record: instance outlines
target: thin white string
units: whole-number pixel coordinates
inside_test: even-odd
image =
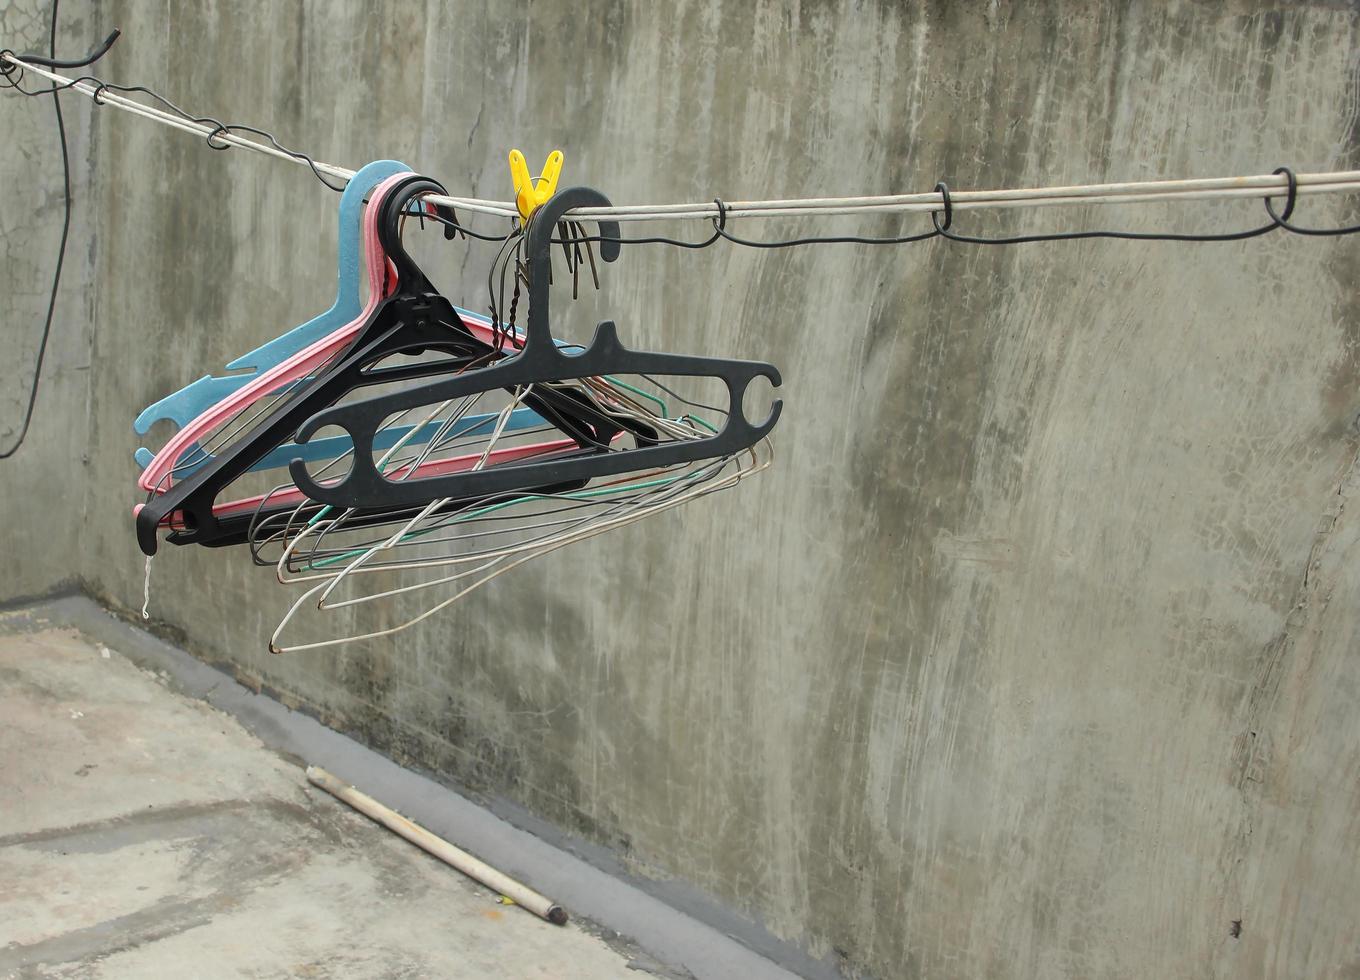
[[[142,619],[149,620],[150,577],[152,556],[148,555],[145,560],[143,604],[141,611]]]
[[[1117,204],[1174,201],[1278,197],[1289,191],[1286,174],[1259,175],[985,190],[950,190],[952,210],[999,209],[1087,204]],[[728,219],[937,212],[943,209],[943,196],[938,190],[911,194],[724,202],[723,213]],[[72,82],[72,78],[29,63],[7,52],[2,59],[106,105],[188,132],[304,166],[309,164],[277,148],[234,133],[218,131],[215,125],[194,122],[87,82]],[[711,201],[685,204],[637,205],[574,209],[567,216],[578,219],[610,218],[617,221],[708,220],[720,217],[718,205]],[[1360,192],[1360,170],[1296,174],[1298,195]],[[490,216],[514,218],[518,213],[512,202],[450,196],[429,196],[427,201]],[[314,162],[315,170],[339,181],[349,181],[355,171],[328,163]]]

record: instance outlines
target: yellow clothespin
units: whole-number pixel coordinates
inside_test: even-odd
[[[552,197],[555,192],[563,161],[563,153],[555,149],[548,157],[541,174],[536,180],[530,176],[525,157],[518,149],[511,149],[509,156],[509,164],[516,197],[516,205],[521,217],[522,225],[526,224],[535,210]]]

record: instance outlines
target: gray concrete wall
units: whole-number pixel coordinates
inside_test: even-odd
[[[0,461],[0,547],[7,559],[23,555],[23,561],[7,560],[0,574],[0,596],[13,597],[40,594],[58,583],[72,583],[85,575],[82,532],[90,485],[103,479],[92,476],[88,456],[92,382],[91,353],[93,315],[98,291],[95,280],[99,215],[93,205],[92,160],[99,148],[92,140],[92,107],[86,99],[68,99],[63,106],[76,203],[40,388],[40,400],[23,448],[12,459]],[[0,185],[6,204],[0,208],[0,337],[6,352],[0,370],[0,453],[14,447],[23,423],[51,289],[63,218],[63,172],[52,98],[22,99],[5,90],[0,105]],[[50,36],[49,4],[35,0],[18,0],[0,9],[0,47],[47,53]],[[84,39],[94,33],[86,3],[72,3],[62,18],[62,29],[81,39],[73,46],[86,50]]]
[[[687,883],[850,972],[876,976],[1344,976],[1360,971],[1360,749],[1355,462],[1360,449],[1354,242],[1275,237],[1218,246],[1087,242],[990,250],[938,243],[891,249],[829,247],[790,252],[629,250],[570,322],[612,314],[630,344],[775,360],[786,376],[777,466],[753,484],[522,568],[396,643],[271,659],[262,643],[290,596],[239,555],[170,549],[153,565],[153,611],[205,658],[224,662],[403,761],[489,793],[616,851],[636,873]],[[627,202],[972,187],[1356,166],[1357,14],[1347,4],[790,4],[703,0],[674,4],[306,4],[268,15],[257,4],[71,3],[72,49],[116,24],[126,32],[106,75],[149,84],[195,109],[262,125],[329,161],[397,157],[476,196],[506,196],[505,150],[566,151],[568,176]],[[67,292],[39,432],[21,467],[0,466],[7,593],[29,592],[76,574],[112,603],[141,606],[142,560],[131,534],[133,416],[143,405],[325,307],[332,199],[305,171],[239,152],[213,153],[181,134],[81,108],[81,207]],[[5,333],[19,350],[33,327],[52,241],[50,106],[4,97],[5,242]],[[1136,229],[1225,230],[1261,220],[1246,204],[959,218],[970,228],[1051,230],[1105,223]],[[482,306],[488,250],[453,246],[435,266],[451,296]],[[1308,199],[1298,219],[1323,226],[1356,217],[1349,203]],[[814,230],[788,223],[741,227],[752,236]],[[30,31],[26,2],[0,20]],[[18,363],[0,401],[10,420]]]

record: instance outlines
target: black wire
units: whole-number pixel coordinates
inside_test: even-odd
[[[719,233],[724,239],[746,247],[770,249],[822,244],[854,244],[877,245],[908,244],[937,237],[938,232],[932,231],[924,233],[903,236],[883,237],[849,236],[818,236],[784,240],[767,241],[743,239],[726,232]]]
[[[114,28],[102,43],[93,48],[87,55],[77,59],[56,59],[54,51],[51,56],[46,57],[35,54],[26,54],[21,58],[25,63],[51,68],[71,69],[85,67],[97,61],[106,54],[121,35],[120,30]]]
[[[691,250],[706,249],[721,239],[748,248],[775,249],[827,244],[887,245],[909,244],[941,237],[958,243],[982,245],[1004,245],[1096,239],[1204,243],[1243,241],[1281,229],[1306,236],[1338,236],[1360,233],[1360,225],[1328,229],[1306,228],[1289,223],[1297,196],[1297,180],[1287,167],[1274,171],[1288,176],[1287,203],[1283,214],[1277,214],[1271,197],[1265,198],[1265,207],[1272,223],[1237,232],[1200,234],[1100,230],[988,237],[953,232],[953,207],[947,185],[940,181],[935,189],[941,196],[941,211],[931,211],[932,230],[897,236],[810,236],[788,239],[757,240],[741,237],[727,230],[727,205],[715,197],[718,214],[712,221],[714,233],[698,242],[662,236],[632,238],[566,233],[550,240],[566,248],[608,242],[623,245],[665,245]],[[208,146],[223,151],[230,145],[214,142],[215,137],[239,131],[260,136],[281,152],[307,164],[316,178],[326,187],[337,192],[344,188],[331,182],[309,155],[283,146],[271,133],[255,126],[225,123],[211,116],[195,116],[145,86],[109,83],[89,74],[38,90],[22,88],[23,69],[9,63],[0,66],[0,83],[29,96],[53,95],[62,150],[66,192],[64,224],[51,301],[45,322],[29,404],[18,442],[0,458],[11,456],[26,435],[36,400],[38,377],[45,354],[69,229],[71,202],[68,152],[58,94],[81,82],[92,82],[97,86],[91,97],[100,106],[104,90],[145,94],[184,119],[199,124],[212,124],[214,129],[205,136]],[[513,336],[516,297],[512,298],[509,322],[502,321],[506,274],[513,260],[518,269],[522,230],[516,227],[501,237],[469,230],[454,218],[437,213],[421,214],[422,222],[426,217],[475,239],[502,245],[487,274],[494,336]],[[54,2],[52,49],[55,58],[56,6]],[[517,270],[514,291],[518,294],[520,279]]]
[[[1311,236],[1339,236],[1360,232],[1360,225],[1345,226],[1331,229],[1322,229],[1306,228],[1290,224],[1289,219],[1292,213],[1297,192],[1297,179],[1289,168],[1281,167],[1274,171],[1275,174],[1283,174],[1288,178],[1289,192],[1285,209],[1282,215],[1276,214],[1271,199],[1267,198],[1265,202],[1267,211],[1278,226],[1296,234]]]
[[[22,424],[14,444],[0,454],[0,459],[6,459],[14,455],[25,441],[31,423],[37,400],[40,379],[50,336],[71,221],[71,179],[69,154],[59,96],[55,91],[53,100],[61,151],[63,170],[63,224],[47,310],[37,352],[30,392]],[[51,20],[50,46],[51,56],[55,60],[59,0],[53,0]]]
[[[488,235],[477,232],[456,221],[452,221],[442,215],[432,214],[426,214],[425,217],[455,228],[467,236],[482,241],[488,242],[503,243],[518,233],[513,230],[505,235]]]
[[[767,249],[793,247],[816,244],[861,244],[874,245],[905,244],[917,242],[938,236],[938,231],[900,236],[879,237],[867,236],[813,236],[794,239],[765,241],[740,238],[726,231],[726,205],[719,199],[715,199],[720,214],[714,221],[715,238],[719,236],[731,242],[747,247]]]
[[[773,249],[825,244],[890,245],[909,244],[940,237],[964,244],[1005,245],[1095,239],[1205,243],[1242,241],[1282,229],[1305,236],[1339,236],[1360,233],[1360,225],[1328,229],[1305,228],[1289,223],[1289,214],[1277,215],[1269,197],[1265,203],[1272,223],[1236,232],[1209,234],[1141,232],[1102,230],[990,237],[962,234],[952,230],[952,207],[947,186],[942,181],[935,188],[942,196],[942,211],[931,211],[932,231],[895,236],[810,236],[788,239],[759,240],[741,237],[727,230],[726,204],[715,198],[719,213],[713,221],[714,233],[699,243],[660,235],[638,238],[602,236],[566,235],[552,239],[552,243],[567,246],[608,242],[624,245],[665,245],[692,250],[706,249],[721,239],[746,248]],[[220,151],[231,147],[214,141],[217,136],[238,132],[249,133],[267,140],[274,148],[306,164],[321,184],[336,192],[344,190],[323,173],[310,155],[285,147],[272,133],[255,126],[224,122],[212,116],[195,116],[146,86],[109,83],[89,74],[33,91],[22,87],[23,68],[7,63],[0,67],[0,83],[28,96],[56,94],[84,81],[98,86],[92,96],[96,104],[103,104],[99,97],[104,90],[145,94],[187,121],[215,127],[204,138],[209,146]],[[421,217],[437,221],[479,241],[503,243],[523,233],[517,228],[502,236],[478,233],[441,214],[425,214]],[[1274,172],[1290,174],[1292,201],[1297,184],[1286,167]]]
[[[592,243],[612,242],[622,245],[641,245],[660,244],[693,250],[704,249],[723,239],[745,246],[759,248],[773,248],[809,244],[837,243],[880,244],[904,244],[937,237],[936,232],[904,236],[879,238],[859,236],[814,237],[782,241],[758,241],[744,239],[725,231],[726,207],[718,198],[714,200],[719,204],[720,216],[712,220],[715,224],[714,233],[702,241],[690,241],[661,236],[634,238],[594,235],[560,235],[551,239],[552,244],[565,246]],[[523,234],[518,228],[502,236],[479,234],[441,215],[425,214],[426,218],[457,228],[482,241],[502,243]]]
[[[1201,243],[1230,242],[1250,239],[1281,229],[1305,236],[1339,236],[1360,233],[1360,225],[1328,229],[1306,228],[1289,223],[1289,214],[1277,215],[1269,197],[1265,203],[1272,223],[1236,232],[1209,234],[1142,232],[1102,230],[987,237],[952,232],[952,206],[947,185],[942,182],[935,186],[942,198],[942,210],[930,212],[933,226],[930,231],[896,236],[839,235],[764,240],[744,238],[726,230],[726,204],[715,198],[719,214],[713,221],[713,234],[699,242],[663,236],[633,238],[596,235],[563,235],[552,239],[552,243],[567,246],[609,242],[621,245],[665,245],[691,250],[706,249],[721,239],[748,248],[773,249],[829,244],[893,245],[916,243],[939,237],[964,244],[1004,245],[1096,239]],[[339,193],[344,185],[335,185],[310,155],[286,147],[269,131],[245,124],[226,123],[212,116],[195,116],[146,86],[109,83],[89,74],[35,91],[22,87],[23,70],[11,63],[0,71],[0,82],[24,95],[35,96],[58,93],[81,82],[93,82],[97,87],[92,96],[96,104],[103,104],[99,97],[104,90],[145,94],[187,121],[215,127],[204,138],[209,146],[220,151],[231,147],[214,141],[220,135],[238,132],[254,134],[266,140],[276,149],[306,164],[316,178],[326,187]],[[504,235],[490,235],[474,231],[442,214],[421,215],[480,241],[503,243],[523,234],[517,227]],[[1287,167],[1274,172],[1287,173]]]
[[[23,88],[23,69],[9,63],[10,71],[3,72],[3,84],[24,95],[34,97],[62,92],[80,83],[94,83],[96,87],[91,96],[96,105],[104,105],[99,96],[106,90],[127,93],[142,93],[187,121],[202,125],[211,123],[215,128],[205,136],[206,145],[218,151],[231,148],[230,144],[213,142],[215,137],[238,132],[250,133],[264,138],[276,149],[306,164],[318,180],[329,189],[338,193],[344,190],[344,182],[338,186],[326,175],[320,171],[315,160],[307,154],[286,147],[271,133],[260,128],[244,124],[226,123],[212,116],[195,116],[153,90],[141,85],[123,85],[104,81],[95,75],[84,75],[42,89],[32,90]]]
[[[631,245],[644,244],[664,244],[689,249],[700,249],[708,247],[724,236],[716,233],[700,243],[664,237],[632,238],[620,238],[596,235],[561,235],[551,238],[551,243],[557,245],[575,245],[608,241]],[[485,235],[469,232],[474,237],[484,241],[503,243],[522,234],[519,229],[514,229],[503,236]],[[427,218],[468,231],[466,227],[442,216],[427,214]]]
[[[1238,241],[1252,238],[1272,232],[1282,225],[1277,221],[1244,231],[1216,234],[1148,233],[1103,230],[1012,236],[989,238],[958,234],[949,230],[952,223],[952,204],[947,185],[940,181],[934,189],[942,195],[945,219],[941,221],[940,212],[930,211],[932,223],[937,234],[951,241],[969,244],[988,245],[1008,245],[1045,242],[1095,239],[1104,239],[1209,243]]]
[[[935,186],[942,196],[942,209],[930,212],[933,229],[924,233],[886,237],[850,236],[818,236],[778,240],[751,240],[734,235],[720,226],[719,219],[714,218],[715,236],[697,243],[664,238],[631,239],[596,235],[569,239],[573,242],[614,242],[621,245],[642,244],[668,244],[688,248],[703,248],[713,243],[718,237],[745,247],[772,249],[818,244],[850,244],[883,245],[907,244],[939,237],[965,244],[1003,245],[1095,239],[1200,243],[1221,243],[1247,240],[1282,229],[1301,235],[1320,236],[1341,236],[1360,233],[1360,225],[1326,229],[1304,228],[1289,222],[1297,192],[1296,180],[1288,168],[1280,168],[1273,172],[1288,175],[1290,186],[1286,193],[1288,202],[1283,215],[1276,213],[1271,196],[1263,199],[1272,223],[1236,232],[1195,234],[1189,233],[1132,232],[1113,230],[1100,230],[1008,236],[992,238],[962,234],[952,231],[953,209],[947,186],[942,182]]]
[[[716,234],[701,242],[694,242],[664,237],[632,238],[619,238],[596,235],[572,235],[553,237],[550,242],[555,245],[570,245],[610,241],[628,245],[647,244],[664,244],[689,249],[702,249],[714,244],[720,236]],[[522,234],[517,228],[502,236],[479,234],[471,231],[464,226],[441,216],[427,214],[426,217],[444,224],[459,227],[475,238],[485,241],[503,243]]]

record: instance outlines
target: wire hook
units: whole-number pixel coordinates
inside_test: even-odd
[[[211,132],[206,135],[205,139],[208,146],[215,150],[224,151],[230,149],[230,144],[224,142],[220,145],[213,142],[213,139],[220,134],[225,134],[230,135],[231,126],[218,122],[216,128]],[[216,122],[216,120],[204,120],[207,121],[212,121]]]
[[[953,213],[951,196],[946,183],[942,181],[936,184],[934,190],[941,195],[944,215],[942,225],[938,216],[938,212],[931,211],[932,222],[937,233],[942,234],[951,227]]]
[[[1281,166],[1272,172],[1276,175],[1284,174],[1287,179],[1287,190],[1286,203],[1282,214],[1276,214],[1270,195],[1265,198],[1265,206],[1268,213],[1277,224],[1288,228],[1287,223],[1296,205],[1298,185],[1297,178],[1291,168]]]

